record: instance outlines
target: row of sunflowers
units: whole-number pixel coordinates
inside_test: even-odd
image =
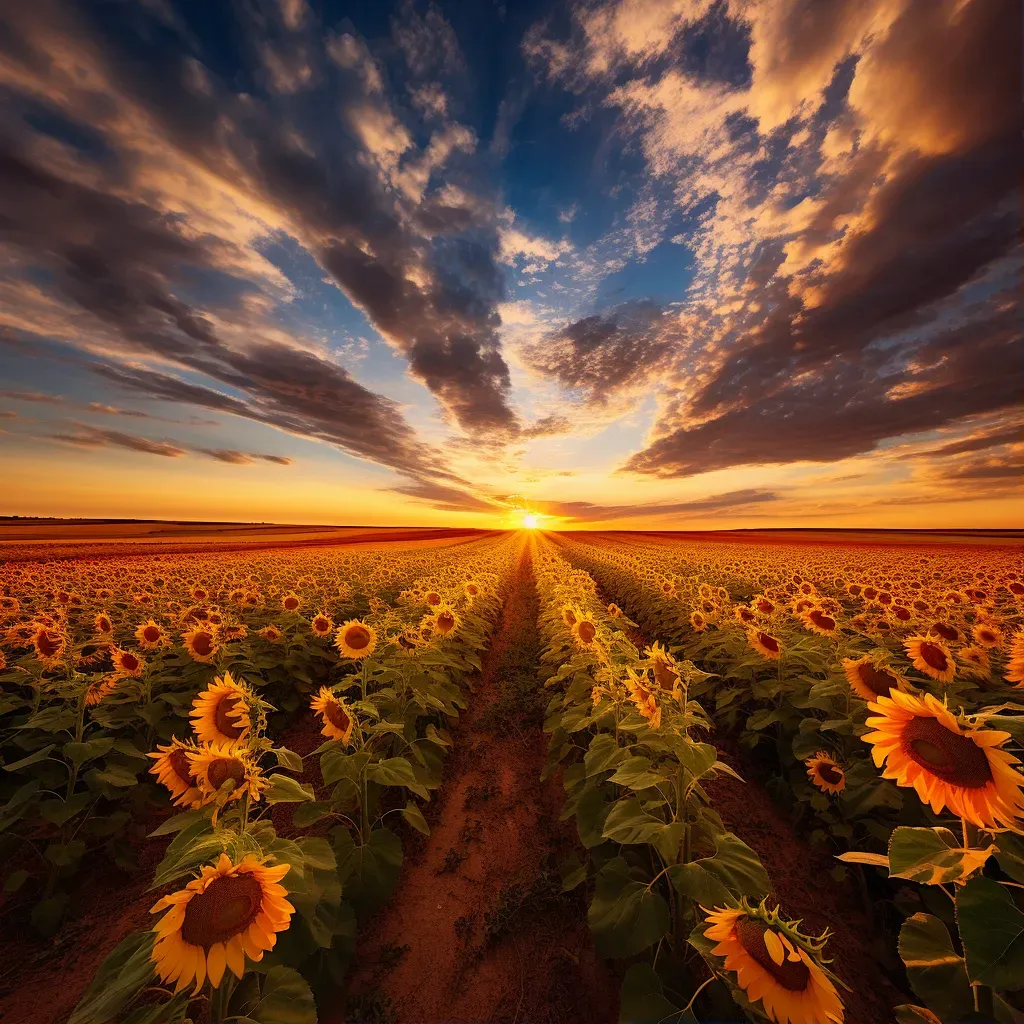
[[[754,763],[771,771],[775,796],[812,826],[811,839],[828,844],[844,864],[885,869],[870,882],[885,902],[876,920],[899,922],[898,946],[910,988],[926,1007],[904,1008],[900,1019],[958,1021],[969,1015],[1009,1022],[1024,1021],[1024,914],[1021,909],[1024,886],[1024,779],[1016,753],[1024,737],[1024,628],[1024,591],[1017,552],[1006,549],[914,549],[708,542],[638,538],[625,542],[598,538],[559,541],[559,553],[633,614],[647,630],[668,639],[670,664],[699,665],[705,674],[691,687],[721,735],[738,737]],[[844,878],[848,867],[837,863],[836,879]]]
[[[719,772],[734,774],[705,739],[713,724],[694,694],[709,678],[690,661],[677,659],[657,641],[639,651],[627,634],[634,624],[616,604],[604,606],[593,578],[584,570],[570,566],[550,541],[543,541],[534,562],[541,602],[540,629],[545,642],[542,673],[551,692],[546,729],[551,735],[547,774],[561,769],[567,796],[563,818],[574,818],[586,859],[573,858],[562,866],[563,884],[567,890],[589,883],[592,890],[588,916],[598,955],[631,961],[622,984],[620,1020],[670,1020],[693,1024],[700,1019],[735,1019],[737,1005],[753,1019],[810,1024],[843,1021],[842,983],[830,970],[823,951],[829,934],[808,935],[768,899],[772,882],[755,852],[724,826],[704,787]]]
[[[71,1024],[167,1024],[197,1019],[315,1024],[317,1002],[344,978],[358,926],[390,895],[402,868],[402,826],[429,833],[422,807],[440,785],[450,726],[467,702],[466,678],[478,668],[517,549],[513,537],[500,536],[471,543],[396,551],[349,552],[339,549],[5,566],[0,587],[0,613],[4,618],[0,740],[4,861],[16,866],[5,878],[5,914],[27,913],[39,931],[52,933],[73,893],[75,869],[111,858],[127,865],[148,836],[170,841],[153,875],[153,926],[130,935],[108,956],[71,1018]],[[324,742],[304,758],[287,747],[288,732],[303,712],[313,713]]]

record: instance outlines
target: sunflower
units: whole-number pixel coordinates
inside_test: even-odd
[[[748,631],[748,641],[751,647],[765,658],[769,660],[779,660],[781,656],[782,646],[779,640],[763,631],[752,629]]]
[[[1004,641],[1004,636],[1001,630],[994,626],[983,623],[977,623],[972,630],[972,635],[975,641],[983,647],[988,648],[999,647]]]
[[[336,695],[327,687],[321,687],[317,696],[313,697],[310,704],[313,711],[319,714],[323,723],[322,734],[331,738],[339,740],[347,746],[350,742],[354,727],[354,719],[345,704],[343,698]]]
[[[611,618],[620,618],[623,614],[622,610],[616,603],[610,603],[607,608],[607,612]]]
[[[435,632],[442,636],[447,636],[453,633],[461,624],[461,620],[449,604],[445,603],[436,608],[434,615],[430,618],[430,622]]]
[[[915,668],[941,683],[948,683],[953,680],[956,670],[956,664],[948,648],[933,633],[926,636],[915,635],[904,639],[904,647]]]
[[[679,673],[676,667],[676,661],[672,654],[663,647],[657,641],[645,649],[644,653],[651,663],[655,680],[661,689],[667,691],[673,691],[679,681]]]
[[[900,688],[904,681],[902,677],[894,673],[887,667],[867,654],[859,659],[843,659],[842,666],[850,686],[857,695],[867,701],[873,700],[880,696],[888,696],[891,690]]]
[[[930,693],[919,696],[893,691],[889,697],[880,697],[868,707],[877,714],[865,721],[872,730],[861,738],[872,745],[872,756],[877,769],[884,765],[883,778],[894,779],[900,787],[914,787],[920,799],[937,814],[945,807],[983,828],[1012,823],[1024,814],[1024,776],[1010,766],[1019,763],[1018,759],[1001,748],[1010,737],[1008,732],[975,728],[962,729],[957,717]]]
[[[639,673],[627,666],[625,683],[630,696],[640,715],[646,719],[651,728],[658,729],[661,723],[661,709],[644,673]]]
[[[57,629],[44,626],[40,626],[31,637],[31,643],[35,650],[37,659],[45,665],[51,665],[59,661],[66,649],[67,640],[64,634]]]
[[[182,635],[183,642],[188,653],[193,660],[200,663],[211,663],[215,658],[220,646],[216,632],[212,628],[196,625]]]
[[[1008,661],[1006,666],[1007,670],[1003,678],[1007,681],[1019,686],[1024,685],[1024,626],[1015,632],[1011,641]]]
[[[564,625],[570,629],[575,625],[578,615],[576,609],[569,605],[564,605],[561,610],[560,614]]]
[[[232,678],[228,671],[221,677],[215,677],[206,689],[193,700],[193,709],[190,713],[194,730],[200,741],[206,743],[219,741],[234,742],[244,740],[250,732],[251,726],[246,689]]]
[[[109,635],[113,630],[113,626],[110,617],[105,613],[101,612],[96,615],[94,619],[94,628],[99,633]]]
[[[334,643],[344,657],[357,660],[370,656],[374,651],[377,640],[377,634],[372,626],[360,620],[348,620],[336,631]]]
[[[707,619],[702,611],[696,610],[689,615],[689,621],[692,628],[697,632],[702,632],[707,626]]]
[[[141,678],[145,667],[145,662],[137,655],[130,651],[115,647],[109,652],[113,664],[119,675],[132,678]]]
[[[87,706],[94,706],[98,704],[107,696],[114,692],[120,677],[115,674],[90,683],[86,691],[84,701]],[[0,664],[0,670],[4,666]]]
[[[227,801],[236,800],[246,791],[252,800],[257,801],[268,784],[262,777],[258,766],[247,748],[237,743],[215,741],[187,753],[191,773],[206,802],[216,796],[227,781],[231,780],[234,784]]]
[[[150,618],[147,622],[142,624],[136,629],[134,634],[141,648],[145,650],[153,650],[165,645],[169,642],[166,632],[154,619]]]
[[[479,584],[473,581],[467,581],[464,585],[464,593],[471,601],[481,594],[481,588]]]
[[[169,745],[158,745],[157,751],[147,755],[156,762],[148,769],[170,793],[176,806],[197,807],[202,803],[201,795],[189,759],[189,753],[200,749],[191,741],[182,741],[174,737]]]
[[[577,645],[584,649],[590,649],[595,646],[597,635],[597,626],[592,617],[588,612],[577,617],[571,628],[572,637]]]
[[[725,970],[736,974],[736,983],[752,1003],[761,1002],[766,1016],[779,1024],[841,1024],[844,1018],[843,1005],[834,985],[819,962],[820,946],[798,932],[796,923],[781,921],[777,910],[769,913],[763,904],[755,909],[744,903],[738,908],[718,908],[707,912],[705,937],[717,943],[711,951],[714,956],[724,957]]]
[[[424,599],[426,603],[432,607],[435,607],[441,604],[443,599],[441,594],[436,591],[432,590],[426,593]]]
[[[836,633],[838,626],[837,620],[819,607],[814,607],[804,613],[800,618],[807,629],[820,635],[831,636]]]
[[[804,762],[807,769],[807,774],[813,784],[823,792],[830,794],[837,794],[845,788],[846,784],[845,773],[836,761],[825,751],[818,751],[814,756]]]
[[[961,649],[957,654],[959,670],[968,677],[979,679],[985,679],[989,677],[991,668],[990,656],[985,648],[981,646],[973,645]]]
[[[747,606],[739,605],[734,608],[734,616],[736,620],[745,625],[749,625],[756,620],[756,613]]]
[[[272,623],[256,631],[260,636],[271,643],[278,643],[282,638],[282,631]]]
[[[157,938],[151,955],[158,975],[164,983],[176,982],[175,991],[181,992],[195,979],[193,994],[197,994],[208,975],[212,988],[218,988],[227,966],[239,980],[244,975],[246,955],[255,962],[261,960],[265,951],[274,948],[277,933],[288,929],[294,908],[287,900],[288,892],[279,882],[290,871],[290,865],[266,866],[250,853],[236,865],[226,853],[222,853],[217,864],[203,867],[201,875],[188,883],[184,889],[160,898],[150,912],[168,911],[153,928]]]
[[[297,611],[300,606],[301,602],[298,596],[293,592],[289,592],[282,597],[281,602],[282,608],[286,611],[293,612]]]
[[[330,634],[333,628],[334,624],[331,618],[326,613],[319,613],[313,617],[310,624],[313,634],[319,637],[324,637]]]

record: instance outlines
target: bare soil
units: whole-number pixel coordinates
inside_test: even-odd
[[[348,1018],[386,1020],[391,1024],[435,1024],[439,1022],[611,1023],[617,1020],[619,979],[594,955],[581,896],[561,893],[556,864],[574,847],[573,831],[557,821],[564,795],[560,780],[540,781],[547,746],[540,713],[508,714],[510,707],[531,708],[522,691],[527,679],[536,688],[537,602],[529,550],[524,549],[498,628],[473,689],[470,707],[454,731],[454,748],[431,820],[433,831],[418,853],[405,863],[396,893],[360,936],[347,1012]],[[341,1024],[347,1009],[322,1014],[324,1024]]]

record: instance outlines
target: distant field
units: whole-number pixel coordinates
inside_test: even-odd
[[[324,545],[408,542],[450,542],[454,539],[475,537],[487,531],[458,529],[355,526],[347,527],[306,525],[96,520],[20,520],[0,520],[0,561],[48,561],[78,557],[104,557],[127,554],[178,554],[201,550],[233,551],[250,548],[319,546]]]

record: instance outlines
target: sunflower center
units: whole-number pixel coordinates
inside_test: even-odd
[[[333,700],[327,702],[324,711],[325,716],[332,725],[344,732],[348,729],[351,721],[350,717],[339,702]]]
[[[826,782],[832,785],[836,785],[843,780],[843,773],[836,766],[826,763],[822,763],[818,765],[818,771],[821,778]]]
[[[353,626],[347,630],[344,637],[346,645],[353,650],[361,650],[367,647],[370,641],[370,635],[368,630],[361,626]]]
[[[214,879],[203,892],[193,897],[187,904],[181,930],[182,939],[187,943],[208,950],[217,943],[227,941],[245,931],[255,920],[260,912],[262,903],[262,888],[260,883],[251,873],[230,876],[221,876]]]
[[[945,671],[948,665],[948,660],[943,650],[935,644],[924,642],[920,646],[920,656],[929,666],[937,671]]]
[[[138,659],[133,655],[129,653],[124,653],[121,658],[121,664],[124,670],[131,672],[136,670],[139,666]]]
[[[945,782],[969,789],[982,788],[993,779],[987,756],[982,748],[965,735],[953,732],[943,726],[937,719],[929,717],[916,717],[907,723],[903,731],[902,745],[905,753],[932,774]]]
[[[189,786],[194,786],[194,780],[190,770],[190,762],[184,749],[177,748],[168,755],[168,762],[175,773],[182,782]]]
[[[835,619],[819,611],[814,611],[810,613],[810,620],[818,627],[827,631],[833,631],[836,627]]]
[[[237,758],[215,758],[211,761],[207,770],[207,778],[214,789],[219,790],[223,784],[229,780],[233,781],[236,789],[241,785],[245,777],[245,767]]]
[[[214,718],[216,727],[221,734],[232,739],[239,739],[243,734],[243,728],[239,727],[230,716],[235,710],[241,699],[237,696],[228,696],[219,701],[216,707]]]
[[[802,992],[807,988],[810,980],[810,971],[802,960],[795,961],[785,958],[781,964],[776,964],[768,950],[764,940],[764,935],[768,928],[766,923],[757,919],[744,917],[737,920],[735,927],[737,936],[745,952],[781,986],[789,991]]]
[[[149,626],[144,629],[143,634],[145,641],[151,643],[155,642],[159,639],[160,633],[159,628],[154,626]]]
[[[758,640],[765,648],[774,653],[779,651],[780,649],[778,641],[764,632],[760,632],[758,635]]]
[[[59,640],[55,639],[51,633],[44,631],[38,636],[37,645],[40,652],[44,657],[52,657],[59,651],[60,647]]]
[[[592,642],[596,636],[596,628],[594,624],[587,620],[582,620],[578,626],[578,635],[582,642],[588,644]]]
[[[896,678],[888,672],[879,669],[869,663],[858,666],[858,674],[862,682],[874,693],[879,696],[887,696],[897,683]]]
[[[285,599],[284,605],[287,610],[294,610],[298,608],[299,602],[296,598],[289,597]]]
[[[657,682],[663,690],[672,690],[679,677],[677,673],[666,663],[659,660],[654,662],[654,675]]]
[[[437,622],[438,631],[445,634],[451,631],[455,625],[454,617],[449,613],[445,612],[438,615]]]
[[[212,635],[204,631],[195,634],[192,640],[193,651],[202,657],[209,655],[213,651]]]
[[[944,639],[951,642],[955,642],[958,638],[959,634],[956,628],[940,622],[933,623],[933,630]]]

